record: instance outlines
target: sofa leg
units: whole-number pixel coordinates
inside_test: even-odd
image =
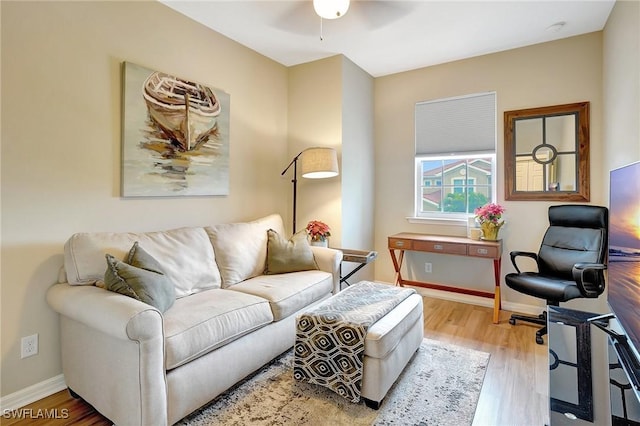
[[[68,391],[71,397],[75,399],[81,399],[81,396],[76,393],[70,388],[68,388]]]
[[[366,398],[363,398],[364,401],[366,406],[372,409],[377,410],[380,408],[381,402],[382,401],[376,401],[370,400]]]

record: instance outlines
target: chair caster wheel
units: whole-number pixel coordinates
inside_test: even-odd
[[[542,336],[539,336],[537,334],[535,339],[537,344],[542,345],[544,342]]]
[[[514,325],[516,324],[516,320],[512,318],[509,319],[509,324]]]

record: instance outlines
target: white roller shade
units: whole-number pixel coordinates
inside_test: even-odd
[[[496,101],[495,92],[430,101],[416,103],[415,115],[416,156],[423,155],[446,154],[457,154],[477,152],[496,152]]]

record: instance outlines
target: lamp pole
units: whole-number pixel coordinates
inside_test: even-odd
[[[285,174],[293,164],[294,169],[293,174],[293,178],[291,182],[293,183],[293,217],[292,230],[293,230],[292,234],[296,234],[296,216],[297,194],[297,162],[299,158],[303,152],[298,153],[293,159],[281,174],[281,176]]]

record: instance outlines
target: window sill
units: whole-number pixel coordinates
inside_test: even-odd
[[[416,224],[441,225],[461,227],[467,227],[468,223],[468,219],[452,218],[438,218],[416,217],[407,217],[406,219],[409,223]]]

